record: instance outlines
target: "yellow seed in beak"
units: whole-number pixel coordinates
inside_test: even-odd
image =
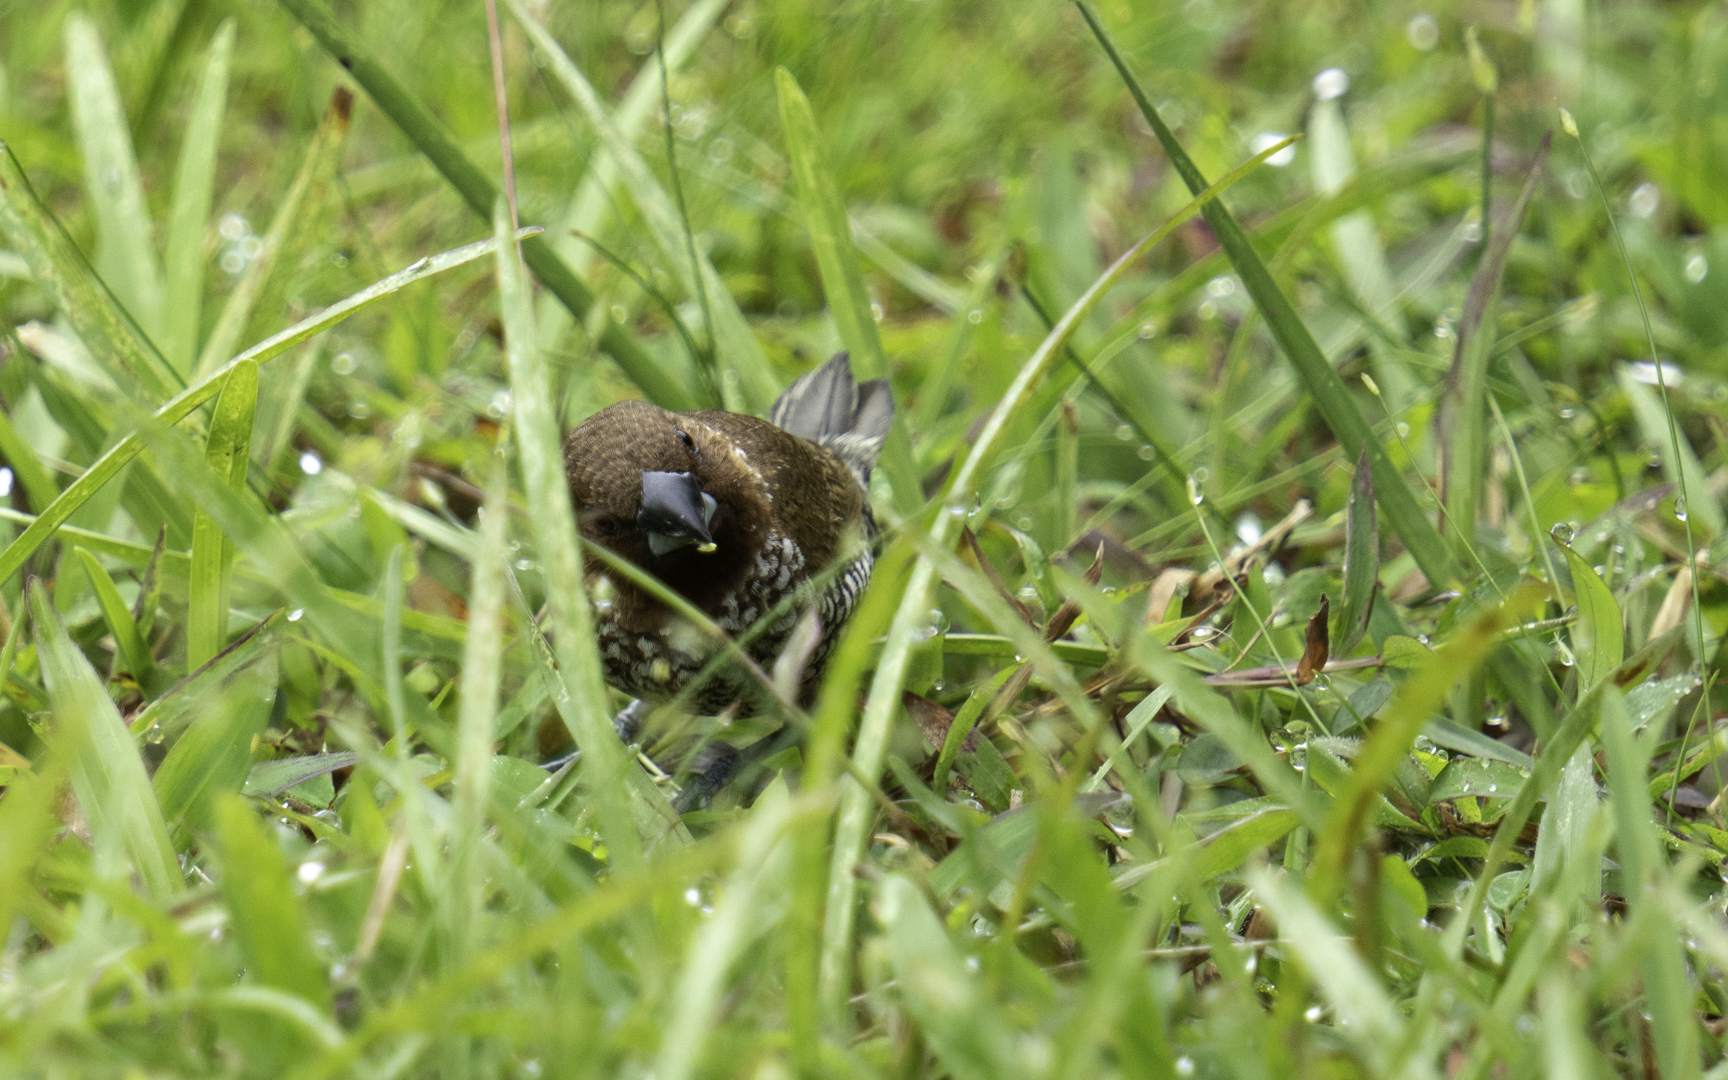
[[[710,542],[697,545],[696,550],[701,553],[711,553],[718,549],[716,542]]]
[[[671,674],[670,664],[664,657],[653,660],[650,666],[650,676],[654,681],[662,683],[669,681]]]

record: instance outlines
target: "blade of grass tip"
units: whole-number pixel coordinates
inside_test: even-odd
[[[1253,245],[1222,201],[1211,200],[1202,211],[1267,325],[1327,424],[1348,455],[1354,458],[1367,448],[1381,509],[1431,583],[1440,586],[1457,578],[1457,564],[1441,536],[1379,442],[1340,378],[1261,260]],[[1206,188],[1205,179],[1166,125],[1117,50],[1114,40],[1086,0],[1076,0],[1077,6],[1124,81],[1147,122],[1191,192],[1198,193]]]
[[[966,518],[978,482],[1007,428],[1075,330],[1139,256],[1267,158],[1295,141],[1293,136],[1269,147],[1206,189],[1113,263],[1061,318],[1022,367],[974,441],[969,455],[953,474],[948,493],[930,528],[929,545],[947,547]],[[827,915],[824,927],[819,994],[823,1015],[834,1025],[846,1024],[856,887],[854,870],[861,855],[875,807],[869,793],[856,783],[844,784],[828,881]],[[913,566],[878,662],[854,745],[853,765],[858,774],[873,777],[881,773],[888,735],[914,643],[922,641],[928,620],[928,599],[935,580],[935,561],[921,556]]]
[[[1578,616],[1572,628],[1573,648],[1578,665],[1579,685],[1585,691],[1613,673],[1624,660],[1624,628],[1622,614],[1611,590],[1595,572],[1588,562],[1567,545],[1561,545],[1572,577]]]
[[[190,375],[197,357],[206,264],[205,241],[212,208],[215,170],[237,23],[230,17],[221,23],[212,41],[186,131],[177,170],[166,248],[162,351],[182,377]]]
[[[151,222],[126,117],[108,59],[93,20],[78,11],[67,16],[64,27],[66,66],[74,126],[85,165],[85,186],[97,219],[96,269],[144,330],[152,338],[160,338],[163,310],[162,274],[150,236]]]
[[[25,261],[35,282],[48,292],[90,354],[117,382],[137,384],[143,393],[164,399],[184,384],[84,256],[29,183],[21,165],[5,142],[0,140],[0,233]]]
[[[231,356],[250,324],[267,287],[276,273],[293,271],[298,260],[293,254],[304,242],[318,215],[321,193],[336,171],[351,122],[353,97],[347,87],[337,86],[294,177],[263,238],[258,255],[250,260],[224,305],[198,358],[193,378],[202,378]]]
[[[452,945],[459,957],[474,952],[485,892],[485,879],[480,857],[493,755],[493,737],[498,706],[503,635],[504,579],[508,517],[508,482],[505,448],[502,443],[493,453],[482,514],[479,549],[473,563],[469,599],[471,632],[467,636],[463,654],[461,694],[458,713],[453,810],[454,839],[451,862]]]
[[[1366,631],[1379,581],[1380,549],[1372,476],[1367,458],[1365,454],[1359,456],[1347,505],[1345,550],[1343,570],[1344,585],[1337,629],[1333,636],[1340,644],[1336,652],[1341,657],[1347,656]]]
[[[1491,240],[1473,276],[1456,329],[1454,355],[1441,405],[1440,432],[1443,440],[1443,490],[1448,528],[1460,550],[1474,545],[1477,512],[1482,500],[1488,444],[1485,399],[1488,394],[1488,362],[1495,333],[1493,314],[1510,249],[1520,230],[1550,147],[1552,133],[1545,133],[1521,192]]]
[[[195,670],[220,652],[226,641],[234,547],[207,512],[200,507],[195,509],[192,544],[187,621],[187,671]],[[205,446],[205,462],[213,473],[237,492],[245,489],[258,390],[258,363],[247,360],[230,369],[211,415]]]
[[[1654,1030],[1658,1062],[1663,1077],[1692,1078],[1700,1075],[1694,994],[1680,942],[1681,934],[1666,911],[1657,885],[1665,870],[1663,851],[1652,816],[1646,783],[1648,762],[1645,751],[1631,731],[1620,692],[1609,684],[1602,698],[1600,729],[1608,763],[1609,785],[1617,835],[1616,851],[1626,883],[1623,889],[1636,919],[1641,914],[1656,920],[1661,928],[1647,935],[1642,961],[1646,1009]]]
[[[179,892],[183,883],[178,861],[136,743],[122,721],[99,676],[70,638],[42,583],[33,580],[28,590],[39,660],[54,717],[54,740],[65,748],[73,789],[94,834],[115,838],[130,859],[152,900],[160,903]]]
[[[125,667],[134,677],[147,696],[153,696],[156,691],[157,671],[152,655],[140,634],[131,612],[126,606],[108,572],[86,548],[79,546],[74,549],[95,589],[104,620],[113,636]]]
[[[885,378],[889,373],[877,326],[876,307],[866,289],[850,223],[834,173],[828,163],[825,146],[810,103],[790,71],[779,66],[774,75],[781,119],[803,216],[830,311],[841,340],[864,378]],[[902,514],[915,513],[924,502],[903,419],[898,417],[883,448],[882,465],[895,493],[895,501]]]
[[[416,261],[407,268],[332,305],[256,345],[157,409],[153,418],[165,424],[177,423],[220,392],[232,367],[246,361],[264,363],[412,283],[492,254],[497,244],[492,238]],[[137,431],[120,438],[38,514],[22,534],[0,553],[0,583],[9,579],[86,501],[123,470],[144,447]],[[0,155],[0,174],[17,163],[8,155]],[[0,199],[0,225],[4,225],[6,202]],[[6,175],[0,175],[0,192],[6,188]]]
[[[687,294],[701,299],[709,348],[691,359],[712,383],[712,400],[728,408],[765,411],[780,389],[762,347],[708,259],[694,247],[675,186],[669,194],[641,154],[608,115],[597,91],[548,31],[535,21],[521,0],[506,0],[509,10],[550,65],[551,73],[574,99],[605,147],[607,159],[623,178],[625,185]],[[723,391],[733,381],[743,400],[723,401]]]
[[[645,795],[635,777],[648,782],[620,742],[605,711],[606,696],[584,583],[580,554],[544,360],[536,346],[530,294],[502,204],[494,208],[494,225],[498,235],[497,270],[525,493],[536,547],[542,562],[555,631],[553,636],[562,680],[561,691],[574,705],[571,735],[583,753],[583,768],[605,843],[619,870],[632,871],[642,866],[642,846],[627,799],[640,801]]]
[[[497,193],[489,178],[464,155],[447,129],[344,29],[321,0],[280,0],[281,5],[296,17],[458,192],[473,212],[490,222]],[[676,411],[694,407],[691,391],[673,381],[628,330],[611,319],[605,321],[599,345],[652,402]],[[522,258],[533,273],[579,320],[585,318],[596,301],[591,291],[543,240],[535,239],[521,245]]]

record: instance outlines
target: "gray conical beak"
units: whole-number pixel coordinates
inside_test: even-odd
[[[642,476],[642,502],[636,519],[638,527],[647,537],[652,552],[656,557],[693,544],[699,552],[710,552],[717,548],[707,528],[717,506],[713,497],[702,490],[693,474],[686,472],[663,472],[643,471]]]

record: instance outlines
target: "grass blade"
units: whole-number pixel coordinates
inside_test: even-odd
[[[725,407],[741,411],[765,412],[781,389],[758,340],[709,260],[698,252],[693,268],[683,220],[672,196],[661,186],[652,169],[608,116],[594,87],[551,35],[529,13],[521,0],[507,0],[509,10],[550,63],[551,71],[577,103],[600,138],[612,162],[670,264],[676,269],[682,287],[689,296],[706,295],[714,324],[710,329],[715,354],[710,360],[721,370],[722,390],[729,374],[743,394],[743,400],[724,402]],[[691,357],[698,365],[711,361],[702,357]]]
[[[490,220],[498,189],[462,152],[447,129],[347,32],[320,0],[281,0],[282,5],[293,14],[457,190],[470,209],[484,220]],[[693,408],[695,400],[689,389],[673,381],[625,328],[608,319],[601,330],[600,345],[634,383],[655,403],[673,410]],[[592,292],[542,239],[522,243],[522,258],[537,278],[579,319],[585,318],[595,301]]]
[[[843,344],[850,352],[858,371],[866,378],[886,378],[888,372],[871,298],[865,287],[850,222],[835,179],[828,164],[822,138],[808,100],[791,72],[782,66],[774,72],[781,119],[805,221],[831,315]],[[902,513],[914,513],[924,503],[902,416],[897,418],[883,449],[882,464]]]
[[[176,424],[219,393],[231,368],[249,360],[261,365],[350,316],[413,283],[491,254],[497,241],[485,240],[420,260],[401,271],[330,306],[254,346],[156,410],[153,419],[168,424]],[[139,454],[145,444],[135,431],[116,442],[36,516],[27,529],[0,553],[0,582],[4,582],[86,502]],[[0,158],[0,169],[17,166],[13,158]],[[0,177],[0,189],[5,187],[5,177]]]
[[[1343,599],[1333,637],[1340,643],[1336,650],[1338,657],[1347,656],[1366,631],[1375,596],[1379,586],[1380,550],[1372,473],[1365,453],[1359,457],[1347,504]]]
[[[104,49],[94,23],[79,11],[67,16],[64,32],[67,70],[74,123],[84,161],[87,192],[95,210],[98,228],[95,263],[98,272],[149,337],[160,338],[163,312],[162,273],[151,238],[151,224],[124,108]]]
[[[1228,208],[1219,200],[1208,201],[1203,213],[1272,333],[1345,453],[1353,457],[1367,451],[1381,508],[1427,578],[1438,587],[1457,577],[1457,565],[1441,536],[1371,430],[1337,372],[1333,369]],[[1086,0],[1075,2],[1128,87],[1141,112],[1191,192],[1197,194],[1206,189],[1206,181],[1159,114],[1120,55],[1113,40]]]
[[[53,299],[93,358],[121,385],[134,385],[155,401],[166,398],[183,383],[105,283],[32,188],[10,146],[0,140],[0,232],[25,261],[33,278]]]
[[[162,350],[181,377],[189,376],[197,356],[204,288],[205,242],[212,206],[216,160],[225,106],[237,23],[230,17],[217,27],[190,115],[178,165],[166,247]]]
[[[484,898],[485,875],[480,864],[479,849],[486,825],[486,813],[500,681],[500,659],[503,642],[504,577],[508,516],[508,476],[503,455],[494,453],[477,553],[473,562],[470,592],[470,625],[478,630],[467,635],[463,654],[461,695],[458,714],[453,817],[455,836],[452,845],[451,872],[456,886],[452,900],[452,943],[459,956],[469,951]]]
[[[96,837],[117,840],[154,901],[161,901],[181,891],[181,871],[158,804],[137,747],[96,672],[68,636],[64,625],[41,582],[33,582],[29,590],[37,648],[59,739],[67,749],[70,775],[74,791]]]
[[[1286,139],[1272,145],[1206,189],[1115,261],[1060,319],[1022,367],[975,439],[964,461],[954,473],[944,503],[929,529],[929,548],[947,547],[966,517],[987,463],[992,460],[1008,427],[1078,327],[1139,256],[1273,154],[1294,140]],[[854,746],[852,764],[858,774],[873,778],[881,773],[890,728],[914,645],[922,640],[929,617],[928,597],[937,577],[934,561],[926,555],[916,560],[888,632],[887,642],[878,660]],[[875,809],[870,794],[853,781],[842,792],[828,882],[828,904],[821,957],[819,992],[824,1014],[836,1023],[842,1017],[848,988],[856,886],[855,871]]]
[[[1635,915],[1655,920],[1658,925],[1648,936],[1642,959],[1645,999],[1662,1076],[1688,1080],[1700,1076],[1699,1048],[1693,988],[1676,926],[1668,914],[1658,885],[1666,870],[1662,846],[1655,827],[1646,780],[1649,765],[1645,750],[1634,737],[1626,717],[1623,698],[1617,689],[1609,685],[1603,694],[1600,725],[1607,758],[1612,807],[1616,825],[1616,851],[1624,877],[1624,890]]]
[[[214,800],[223,795],[240,793],[250,774],[253,742],[266,728],[278,689],[274,662],[248,665],[197,710],[190,727],[174,743],[153,777],[154,789],[168,823],[185,828],[207,829],[214,825]],[[210,682],[222,683],[225,672],[212,669]]]
[[[345,87],[337,87],[307,150],[306,154],[263,239],[258,256],[248,262],[245,271],[228,298],[198,358],[194,378],[201,378],[229,358],[250,325],[267,285],[279,266],[291,271],[320,210],[325,190],[333,179],[351,121],[352,95]]]
[[[582,753],[584,771],[605,842],[620,871],[636,870],[642,863],[641,842],[630,804],[651,797],[652,785],[626,753],[605,712],[606,695],[584,583],[580,553],[546,369],[536,344],[529,291],[509,228],[508,211],[500,201],[495,211],[499,287],[525,490],[531,526],[548,590],[562,689],[573,707],[571,733]]]
[[[99,605],[125,665],[148,696],[155,694],[157,670],[152,656],[129,609],[125,605],[107,571],[87,549],[81,546],[74,548],[96,592]]]
[[[220,652],[226,641],[233,546],[201,506],[195,510],[192,544],[187,625],[187,671],[196,670]],[[205,443],[205,462],[211,471],[237,493],[245,490],[258,390],[258,363],[247,359],[231,368],[213,410]]]
[[[273,836],[262,826],[251,804],[235,795],[217,802],[216,819],[222,857],[221,887],[232,927],[249,975],[258,983],[296,995],[323,1012],[328,1010],[330,997],[324,971],[317,961],[307,930],[304,909],[294,887],[288,865]]]
[[[1440,430],[1443,441],[1443,489],[1447,524],[1460,551],[1475,545],[1477,516],[1485,485],[1487,439],[1486,404],[1489,356],[1495,337],[1493,314],[1508,255],[1521,227],[1547,156],[1551,136],[1545,135],[1519,196],[1495,233],[1474,275],[1457,326],[1453,360],[1441,406]]]

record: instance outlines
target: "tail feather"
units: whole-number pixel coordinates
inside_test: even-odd
[[[832,449],[866,483],[895,414],[892,395],[886,379],[857,384],[850,369],[848,352],[840,352],[819,368],[799,378],[776,401],[770,413],[770,421],[789,432]]]

